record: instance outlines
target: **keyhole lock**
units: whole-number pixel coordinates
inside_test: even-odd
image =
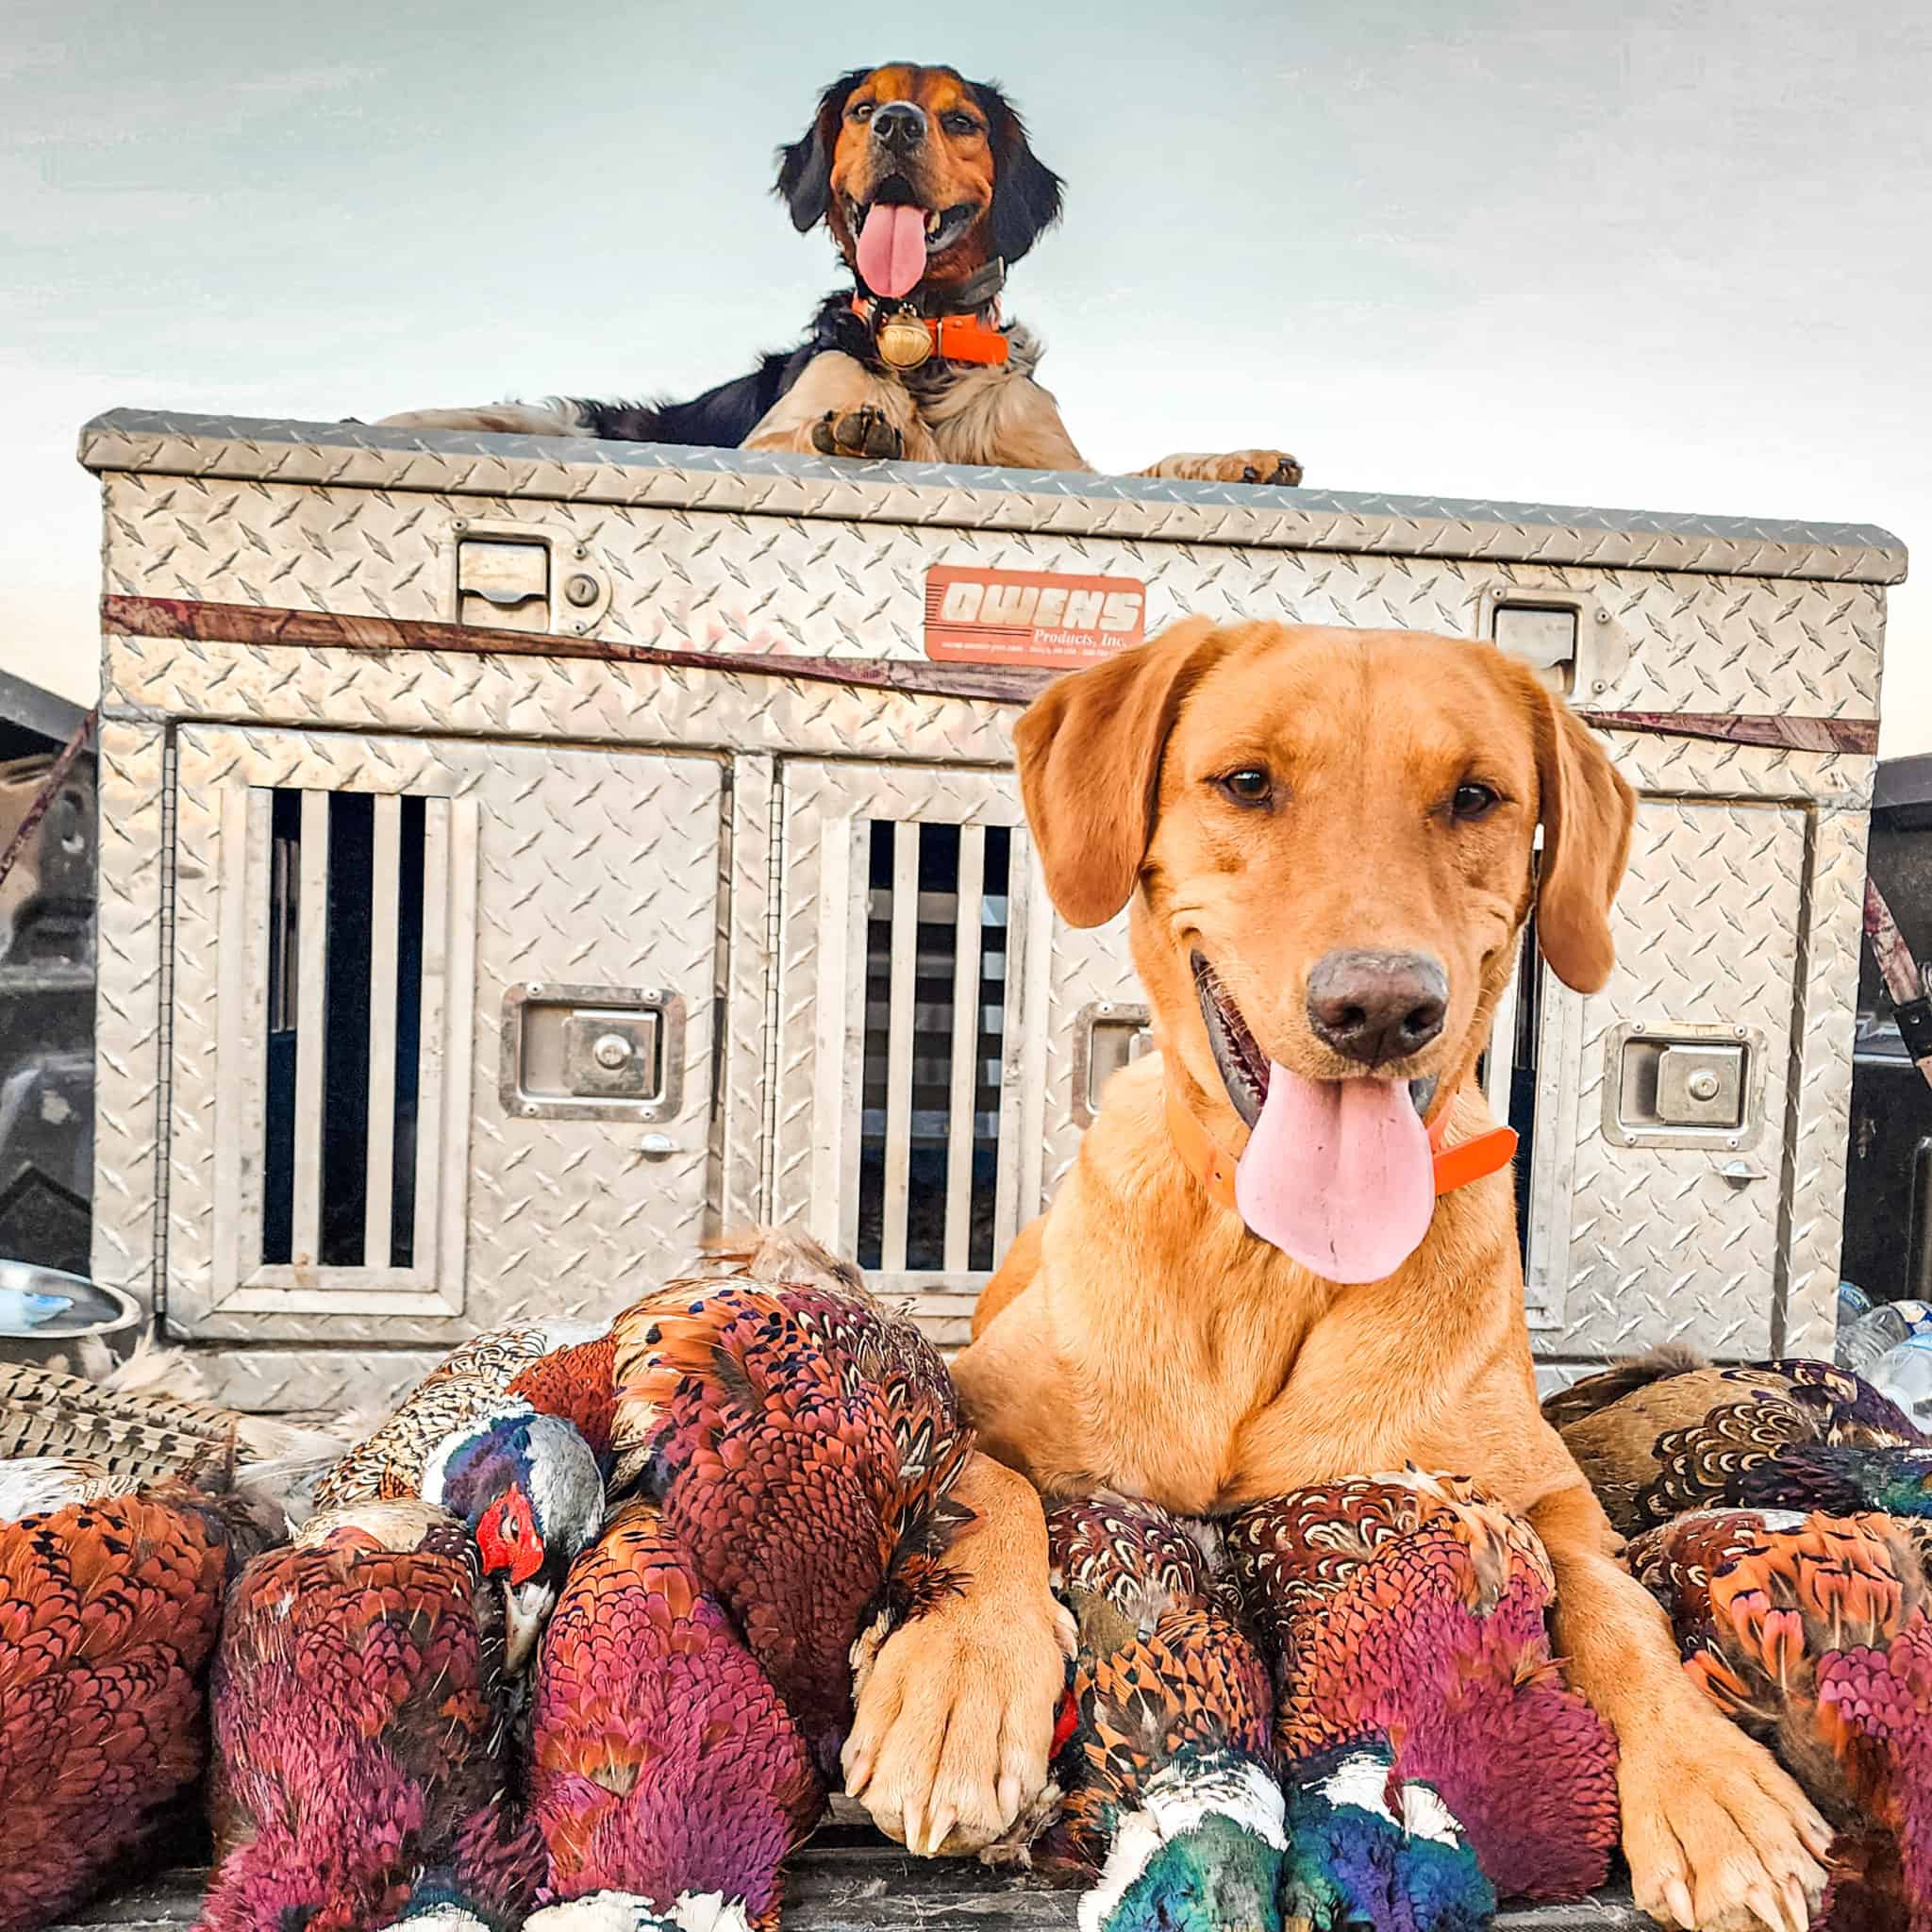
[[[625,1066],[633,1056],[633,1044],[623,1036],[614,1032],[601,1035],[592,1044],[591,1056],[598,1065],[609,1071],[616,1071]]]
[[[1721,1090],[1721,1083],[1717,1074],[1707,1069],[1692,1073],[1686,1081],[1686,1088],[1691,1097],[1701,1102],[1715,1101]]]
[[[563,586],[565,598],[574,607],[586,608],[595,603],[600,593],[600,587],[596,578],[581,571],[567,577]]]

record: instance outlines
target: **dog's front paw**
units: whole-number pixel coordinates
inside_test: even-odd
[[[974,1594],[949,1599],[890,1637],[865,1676],[842,1759],[847,1793],[862,1802],[880,1829],[920,1855],[964,1855],[1001,1838],[1045,1786],[1055,1716],[1064,1692],[1066,1663],[1074,1644],[1071,1618],[1042,1587],[1033,1602],[974,1600]]]
[[[1819,1862],[1829,1843],[1831,1830],[1798,1787],[1762,1748],[1716,1713],[1699,1713],[1692,1722],[1673,1724],[1624,1749],[1619,1771],[1624,1842],[1637,1905],[1654,1918],[1700,1932],[1803,1932],[1822,1896],[1826,1876]]]
[[[1269,448],[1257,448],[1227,453],[1210,459],[1214,467],[1210,480],[1265,486],[1294,487],[1302,482],[1303,469],[1298,459],[1286,452]]]
[[[904,454],[905,441],[902,432],[882,410],[869,404],[848,411],[828,411],[811,427],[812,447],[823,455],[878,460],[897,459]]]

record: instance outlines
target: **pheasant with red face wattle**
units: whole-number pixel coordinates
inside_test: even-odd
[[[1272,1690],[1265,1663],[1240,1623],[1239,1603],[1220,1565],[1219,1541],[1211,1525],[1184,1522],[1152,1504],[1106,1494],[1051,1509],[1047,1520],[1055,1589],[1074,1616],[1079,1642],[1052,1758],[1045,1827],[1023,1852],[1025,1862],[1089,1885],[1078,1910],[1082,1932],[1273,1932],[1282,1924],[1279,1898],[1287,1840],[1282,1792],[1271,1764]]]
[[[483,1572],[504,1592],[508,1668],[525,1667],[572,1562],[596,1537],[605,1509],[604,1461],[608,1455],[613,1402],[612,1336],[583,1324],[523,1324],[491,1331],[460,1345],[409,1394],[383,1425],[339,1460],[315,1486],[316,1507],[331,1509],[366,1500],[418,1497],[440,1505],[470,1524]]]
[[[373,1932],[397,1919],[422,1887],[492,1924],[514,1924],[528,1906],[543,1865],[541,1840],[508,1800],[501,1597],[481,1576],[475,1542],[465,1525],[433,1504],[401,1499],[357,1504],[310,1519],[293,1544],[256,1558],[237,1579],[225,1615],[212,1685],[216,1757],[210,1801],[218,1858],[202,1912],[201,1932]]]
[[[636,1498],[575,1572],[541,1657],[533,1713],[532,1804],[551,1854],[547,1924],[611,1924],[610,1914],[690,1916],[706,1898],[762,1927],[774,1923],[784,1857],[820,1815],[852,1718],[856,1686],[886,1635],[951,1588],[945,1551],[957,1516],[945,1496],[971,1449],[942,1362],[911,1324],[881,1308],[853,1272],[808,1241],[774,1235],[714,1251],[705,1271],[639,1301],[615,1321],[614,1488]]]
[[[1410,1471],[1301,1490],[1243,1511],[1227,1524],[1227,1550],[1276,1682],[1275,1749],[1290,1771],[1290,1916],[1320,1928],[1364,1917],[1379,1928],[1471,1926],[1487,1921],[1497,1894],[1546,1900],[1581,1898],[1604,1881],[1619,1834],[1613,1739],[1584,1700],[1566,1687],[1551,1654],[1546,1618],[1555,1591],[1550,1563],[1531,1527],[1457,1479]]]
[[[1670,1345],[1574,1384],[1545,1400],[1543,1415],[1560,1433],[1619,1532],[1630,1537],[1692,1509],[1718,1507],[1821,1510],[1840,1515],[1874,1510],[1901,1517],[1932,1518],[1932,1443],[1895,1405],[1860,1379],[1828,1363],[1795,1358],[1731,1368],[1714,1368],[1691,1349]]]
[[[1722,1709],[1779,1757],[1837,1829],[1820,1926],[1829,1932],[1932,1932],[1932,1593],[1911,1525],[1872,1514],[1844,1518],[1780,1511],[1725,1509],[1692,1512],[1646,1534],[1630,1546],[1630,1566],[1670,1612],[1689,1671]]]

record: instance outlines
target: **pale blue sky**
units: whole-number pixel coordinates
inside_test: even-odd
[[[832,274],[827,242],[796,236],[769,193],[772,146],[802,126],[817,86],[842,68],[895,57],[948,61],[1008,85],[1069,188],[1068,220],[1014,275],[1008,306],[1049,340],[1045,377],[1090,459],[1126,468],[1169,449],[1281,442],[1326,487],[1875,521],[1932,553],[1932,8],[1878,0],[1644,0],[1614,9],[1575,0],[917,8],[882,32],[883,8],[844,4],[344,4],[8,0],[0,44],[0,385],[12,424],[0,477],[0,661],[82,696],[93,686],[96,505],[72,453],[83,419],[118,404],[322,418],[568,389],[608,394],[696,390],[787,341]],[[1932,595],[1916,584],[1896,596],[1888,668],[1887,752],[1932,749]]]

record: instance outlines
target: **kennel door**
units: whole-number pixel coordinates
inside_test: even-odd
[[[1790,1262],[1788,1117],[1810,843],[1808,813],[1797,808],[1727,801],[1647,796],[1640,801],[1628,865],[1612,917],[1616,970],[1601,993],[1582,998],[1543,976],[1529,1248],[1532,1305],[1542,1301],[1555,1333],[1538,1337],[1540,1353],[1593,1359],[1681,1341],[1720,1357],[1758,1357],[1772,1352]]]
[[[176,737],[166,1274],[168,1327],[186,1337],[346,1343],[437,1342],[518,1318],[605,1313],[675,1268],[704,1231],[723,843],[724,766],[712,758],[544,749],[470,741],[191,726]]]
[[[838,1251],[855,1256],[883,1289],[909,1295],[926,1331],[945,1345],[963,1341],[973,1301],[1021,1225],[1038,1212],[1041,1194],[1050,915],[1012,774],[894,764],[845,764],[798,760],[784,765],[774,1160],[769,1194],[777,1220],[799,1220]]]

